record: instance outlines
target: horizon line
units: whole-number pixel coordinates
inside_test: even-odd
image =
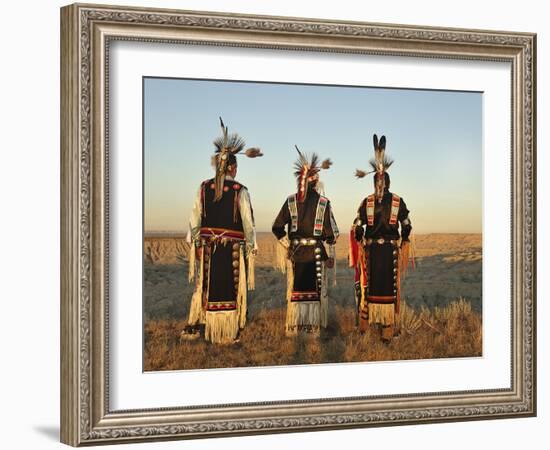
[[[413,229],[414,234],[420,235],[429,234],[483,234],[483,231],[424,231],[416,232],[415,233]],[[186,235],[188,231],[186,230],[144,230],[142,234],[177,234]],[[267,233],[272,234],[272,230],[256,230],[256,233]],[[347,233],[340,233],[340,237],[346,234]]]

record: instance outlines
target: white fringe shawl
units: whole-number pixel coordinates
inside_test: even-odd
[[[215,344],[228,344],[233,343],[237,336],[239,329],[239,321],[238,310],[234,311],[207,311],[206,314],[205,335],[205,339]]]
[[[322,284],[321,288],[320,309],[320,325],[324,328],[326,328],[328,324],[328,275],[325,266],[322,266]]]
[[[249,250],[247,254],[247,263],[248,269],[247,278],[248,290],[255,290],[255,256],[251,249]]]
[[[286,259],[285,262],[284,269],[283,273],[287,273],[287,287],[286,296],[287,304],[290,304],[293,289],[294,279],[294,273],[292,261],[290,259]]]
[[[191,282],[193,281],[195,277],[196,267],[196,247],[195,245],[192,241],[189,250],[189,266],[188,281]]]
[[[210,341],[215,344],[232,344],[237,337],[240,329],[244,328],[246,323],[247,301],[247,286],[250,282],[249,279],[247,284],[247,271],[245,261],[244,249],[241,245],[239,259],[239,280],[237,294],[237,308],[233,311],[207,311],[205,323],[205,339]],[[249,258],[248,274],[250,274],[250,262],[255,263],[250,259],[251,253],[248,258]]]
[[[320,301],[308,302],[307,301],[295,302],[291,302],[294,280],[294,272],[291,260],[287,260],[286,270],[287,276],[287,309],[285,326],[287,335],[295,335],[298,327],[304,325],[326,328],[328,323],[328,279],[327,272],[324,265],[322,269],[322,284]]]
[[[395,323],[395,308],[393,304],[380,304],[368,303],[368,318],[369,324],[373,324],[392,325]]]
[[[301,302],[288,302],[286,318],[286,330],[287,334],[294,334],[297,330],[297,326],[308,325],[315,327],[319,327],[321,322],[321,309],[320,302],[317,301],[313,302],[307,302],[303,301]]]
[[[337,273],[337,267],[336,262],[337,264],[336,253],[335,244],[329,246],[329,257],[333,259],[333,266],[330,270],[330,277],[332,280],[331,284],[335,287],[337,285],[337,281],[336,277]],[[328,283],[328,276],[326,282]]]
[[[277,241],[276,245],[276,249],[275,268],[283,274],[287,272],[288,254],[288,249],[290,245],[289,240],[287,236],[286,236]]]
[[[285,327],[287,335],[293,335],[297,332],[297,327],[303,325],[310,325],[316,327],[326,327],[328,323],[328,275],[326,267],[322,266],[322,281],[321,297],[320,301],[310,302],[291,302],[294,280],[294,274],[293,263],[288,257],[289,241],[287,235],[276,243],[276,249],[275,268],[287,276],[287,289],[286,293],[287,307]]]
[[[242,245],[240,250],[239,271],[239,282],[237,296],[237,310],[236,312],[239,318],[238,325],[239,328],[244,328],[246,321],[247,301],[247,279],[246,268],[244,258],[244,249]],[[248,272],[250,275],[250,256],[249,261]],[[248,283],[251,283],[249,278]]]
[[[203,256],[204,248],[198,260],[199,268],[196,281],[195,290],[192,296],[188,321],[188,325],[195,325],[201,323],[205,323],[205,312],[202,305],[204,273],[204,260]],[[195,253],[196,249],[193,243],[190,250],[190,258],[189,279],[190,283],[195,277],[196,268],[195,257]],[[191,259],[192,261],[192,269],[191,266]]]

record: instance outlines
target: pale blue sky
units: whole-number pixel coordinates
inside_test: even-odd
[[[358,181],[354,176],[356,168],[369,170],[368,160],[373,156],[372,134],[387,135],[386,153],[396,161],[390,169],[391,189],[405,200],[416,232],[482,232],[482,93],[353,87],[144,78],[144,210],[146,231],[186,231],[192,203],[200,182],[214,175],[209,161],[214,150],[212,142],[220,133],[218,116],[222,116],[230,131],[239,133],[249,146],[259,146],[266,156],[255,159],[240,157],[237,179],[250,189],[258,231],[268,231],[286,196],[295,191],[292,165],[296,158],[295,143],[305,152],[315,151],[323,158],[330,157],[334,164],[330,170],[322,172],[321,177],[333,206],[337,222],[342,230],[348,229],[363,198],[373,191],[372,176]]]

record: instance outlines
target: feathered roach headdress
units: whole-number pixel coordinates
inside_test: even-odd
[[[214,201],[220,200],[223,194],[224,183],[226,174],[232,164],[236,164],[236,155],[241,152],[245,145],[245,141],[238,134],[234,133],[230,135],[228,132],[228,128],[224,123],[220,116],[220,124],[222,131],[222,136],[218,137],[213,143],[216,148],[213,158],[213,164],[216,170],[215,181],[215,192]],[[250,158],[260,157],[264,155],[259,148],[252,147],[245,150],[244,154]]]
[[[381,137],[379,142],[377,135],[373,134],[373,141],[375,157],[369,161],[370,164],[373,170],[368,172],[357,169],[355,175],[358,178],[362,178],[371,173],[375,173],[375,188],[377,200],[381,201],[386,183],[386,172],[393,163],[392,159],[385,155],[386,139],[385,135]]]
[[[303,202],[307,196],[308,186],[310,182],[317,181],[319,177],[319,173],[321,169],[329,169],[333,162],[328,158],[324,160],[319,164],[320,160],[319,157],[316,153],[312,153],[311,156],[302,153],[296,145],[295,147],[299,156],[294,165],[298,186],[297,198],[299,202]]]

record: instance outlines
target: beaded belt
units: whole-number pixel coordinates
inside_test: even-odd
[[[397,245],[398,241],[396,240],[391,240],[383,238],[374,239],[370,238],[368,239],[366,239],[366,244],[369,245],[376,243],[381,245],[385,243],[389,243],[393,245]]]
[[[317,245],[318,241],[317,239],[311,238],[303,238],[299,239],[293,239],[290,243],[294,246],[302,245],[303,246],[313,246]]]

